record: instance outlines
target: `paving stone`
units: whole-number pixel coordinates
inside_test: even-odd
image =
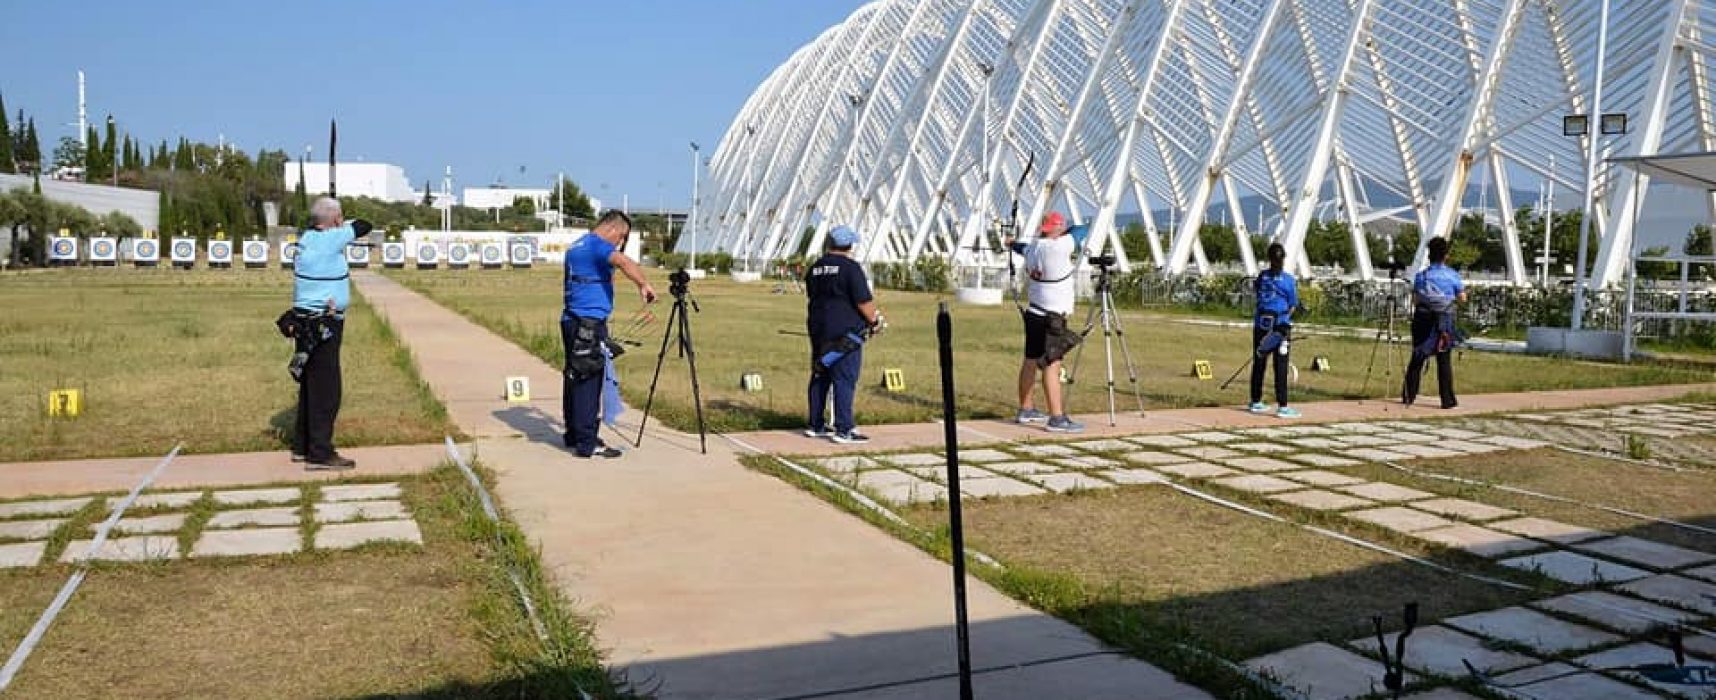
[[[158,534],[175,532],[182,528],[189,514],[178,513],[146,517],[124,517],[115,526],[115,531],[130,534]],[[98,529],[102,523],[92,523],[89,527],[91,531]]]
[[[1381,421],[1373,424],[1394,431],[1404,431],[1427,432],[1435,429],[1439,426],[1421,422],[1409,421]]]
[[[1502,560],[1498,563],[1505,566],[1526,571],[1534,571],[1563,582],[1579,585],[1626,582],[1649,576],[1650,572],[1565,551],[1554,551]]]
[[[1268,457],[1250,457],[1226,460],[1225,464],[1252,472],[1266,473],[1297,470],[1302,466],[1300,465]]]
[[[1534,698],[1561,700],[1660,700],[1659,696],[1619,681],[1591,673],[1579,673],[1580,669],[1569,664],[1557,662],[1524,669],[1495,677],[1497,683],[1506,686],[1515,687]]]
[[[1716,582],[1716,565],[1711,565],[1688,570],[1680,573],[1686,576],[1697,578],[1705,581]],[[4,525],[0,525],[0,533],[4,532]]]
[[[411,517],[403,504],[397,501],[351,501],[335,503],[314,503],[314,519],[319,522],[328,523],[345,522],[355,520],[385,520]],[[908,478],[913,478],[909,475],[901,474]]]
[[[0,538],[8,538],[28,540],[37,539],[46,539],[68,519],[47,519],[45,520],[32,520],[6,521],[0,522]]]
[[[961,480],[960,489],[965,496],[979,498],[1035,495],[1045,493],[1041,488],[1015,479],[1002,477]]]
[[[1589,648],[1620,641],[1620,637],[1592,628],[1568,622],[1522,607],[1515,606],[1496,610],[1471,614],[1445,619],[1442,623],[1479,635],[1524,645],[1544,654],[1553,654]]]
[[[1601,554],[1614,559],[1657,569],[1676,569],[1716,560],[1716,556],[1702,552],[1629,536],[1620,536],[1612,538],[1588,541],[1577,545],[1576,549]]]
[[[967,462],[979,463],[1000,462],[1010,461],[1016,459],[1012,454],[998,450],[990,449],[976,449],[972,450],[961,450],[959,455],[962,463]]]
[[[1380,663],[1324,642],[1316,642],[1248,660],[1244,665],[1256,671],[1269,673],[1286,685],[1319,699],[1342,700],[1364,696],[1382,690],[1382,667]],[[1418,677],[1408,672],[1407,682],[1415,682]]]
[[[1482,639],[1439,625],[1416,630],[1407,639],[1408,648],[1404,663],[1413,670],[1452,677],[1465,677],[1470,675],[1463,662],[1468,662],[1481,672],[1492,673],[1509,671],[1538,663],[1537,659],[1517,653],[1489,648]],[[1377,643],[1374,635],[1349,641],[1347,646],[1375,653]],[[1394,650],[1398,633],[1384,635],[1391,655]]]
[[[1363,463],[1358,460],[1338,456],[1312,453],[1288,455],[1286,459],[1302,463],[1307,465],[1326,468],[1352,466]]]
[[[391,541],[399,541],[421,545],[423,541],[421,532],[416,522],[412,520],[384,521],[321,526],[315,536],[315,548],[320,549],[350,549],[370,542]]]
[[[328,502],[361,501],[374,500],[397,499],[401,497],[402,493],[397,483],[348,485],[336,486],[325,486],[321,488],[321,500]],[[859,457],[855,459],[869,459]]]
[[[1067,446],[1058,444],[1022,444],[1013,446],[1013,450],[1018,453],[1037,457],[1067,457],[1080,455],[1079,451]]]
[[[945,483],[946,477],[946,467],[908,467],[901,470],[923,479],[939,483]],[[987,478],[1001,476],[995,472],[991,471],[979,466],[962,464],[960,468],[961,480],[981,478]]]
[[[1442,687],[1431,690],[1404,696],[1402,700],[1481,700],[1481,699],[1453,688],[1447,687]]]
[[[894,465],[904,467],[922,467],[945,466],[947,460],[943,455],[926,453],[916,453],[912,454],[881,455],[882,459]],[[961,458],[962,463],[967,460],[962,453]]]
[[[1487,437],[1485,433],[1478,432],[1470,430],[1455,428],[1439,428],[1428,432],[1443,438],[1449,438],[1459,440],[1472,440]]]
[[[1270,439],[1286,439],[1300,436],[1296,431],[1285,428],[1257,428],[1248,430],[1234,431],[1248,437],[1252,437]],[[1239,444],[1234,447],[1241,447]]]
[[[1379,448],[1353,448],[1338,452],[1344,456],[1369,462],[1380,462],[1410,459],[1413,455]]]
[[[1372,505],[1371,501],[1328,491],[1312,489],[1308,490],[1272,494],[1267,497],[1273,500],[1321,511],[1342,510]]]
[[[1135,436],[1127,438],[1128,441],[1141,446],[1166,448],[1187,447],[1197,444],[1195,441],[1173,435],[1146,435],[1142,436]]]
[[[1352,435],[1341,436],[1333,439],[1337,444],[1324,449],[1339,449],[1351,447],[1390,447],[1401,443],[1383,437],[1384,433],[1376,434]]]
[[[1605,532],[1544,519],[1529,517],[1488,523],[1488,527],[1499,530],[1560,544],[1569,544],[1610,535]]]
[[[1242,453],[1222,447],[1205,446],[1203,447],[1196,447],[1182,448],[1175,451],[1181,454],[1198,459],[1209,460],[1221,460],[1242,457]]]
[[[1322,425],[1301,425],[1284,428],[1287,430],[1295,433],[1299,436],[1328,437],[1340,435],[1341,431]]]
[[[163,559],[177,559],[180,554],[178,538],[169,536],[149,535],[145,536],[110,538],[106,540],[101,550],[92,557],[87,555],[93,540],[77,540],[69,543],[59,559],[62,563],[80,561],[91,558],[96,560],[130,562]]]
[[[1244,443],[1230,443],[1227,447],[1253,453],[1264,454],[1280,454],[1294,452],[1295,448],[1287,445],[1265,442],[1248,442]]]
[[[1386,433],[1382,434],[1378,437],[1386,438],[1402,444],[1418,444],[1433,443],[1441,440],[1438,436],[1422,432],[1402,431]]]
[[[1289,440],[1290,444],[1303,449],[1320,450],[1332,450],[1339,449],[1349,446],[1340,439],[1321,437],[1306,437]]]
[[[81,509],[93,500],[91,497],[65,499],[25,501],[0,504],[0,519],[30,516],[43,516],[68,515]]]
[[[278,488],[276,489],[263,489],[216,491],[212,494],[216,504],[226,506],[273,505],[292,503],[299,501],[302,495],[301,490],[294,488]]]
[[[1166,479],[1163,475],[1151,470],[1139,468],[1104,471],[1099,474],[1103,477],[1122,485],[1153,484],[1165,483]]]
[[[1642,634],[1664,625],[1672,625],[1696,621],[1700,615],[1602,591],[1585,591],[1534,602],[1531,606],[1584,619],[1632,635]]]
[[[1058,467],[1027,461],[1016,461],[1012,462],[985,463],[983,467],[993,472],[1020,475],[1040,473],[1050,473],[1060,471]]]
[[[1500,446],[1459,439],[1446,439],[1438,442],[1433,446],[1466,454],[1481,454],[1505,450],[1506,448]]]
[[[1363,479],[1333,472],[1318,470],[1305,470],[1275,474],[1277,476],[1317,486],[1328,487],[1344,486],[1365,483]]]
[[[1595,653],[1578,658],[1575,662],[1594,669],[1613,669],[1651,664],[1675,664],[1675,653],[1667,647],[1642,642],[1627,645]],[[1708,694],[1697,687],[1663,683],[1649,680],[1637,671],[1617,671],[1612,672],[1621,677],[1644,683],[1664,693],[1687,698],[1709,698]]]
[[[909,483],[898,483],[880,487],[874,489],[882,499],[900,504],[927,503],[946,501],[949,493],[945,486],[920,480]]]
[[[202,498],[202,492],[177,492],[173,493],[145,494],[139,496],[128,508],[128,512],[149,509],[172,509],[187,508]],[[110,512],[116,509],[123,501],[123,497],[108,497],[106,505]]]
[[[1206,431],[1201,432],[1182,434],[1182,437],[1202,443],[1223,443],[1243,440],[1242,436],[1236,435],[1231,433],[1218,431]]]
[[[47,543],[40,541],[11,544],[0,544],[0,569],[28,567],[33,566],[40,562],[46,550]]]
[[[280,527],[204,532],[192,548],[190,557],[229,556],[253,556],[295,553],[302,550],[302,533],[298,527]]]
[[[832,474],[848,474],[868,470],[880,469],[884,466],[875,460],[865,456],[846,456],[823,459],[814,461],[813,464]],[[324,488],[324,499],[326,491]]]
[[[226,529],[253,526],[267,526],[271,527],[296,526],[301,522],[297,507],[279,507],[274,508],[225,511],[214,514],[204,527],[208,529]]]
[[[1220,479],[1213,482],[1225,487],[1247,492],[1264,494],[1301,489],[1301,484],[1266,475],[1245,475]]]
[[[1427,458],[1432,459],[1459,456],[1465,453],[1426,444],[1402,444],[1389,448],[1389,450],[1406,454],[1418,458]]]
[[[1232,475],[1238,473],[1234,470],[1202,462],[1194,462],[1185,464],[1169,465],[1157,467],[1156,471],[1185,478],[1204,479]]]
[[[1124,460],[1136,464],[1150,465],[1181,464],[1188,462],[1189,458],[1176,454],[1164,452],[1133,452],[1123,456]]]
[[[1132,443],[1116,439],[1095,440],[1072,443],[1069,446],[1089,452],[1112,452],[1127,451],[1137,448]]]
[[[1057,493],[1063,493],[1074,490],[1089,490],[1113,488],[1114,484],[1082,474],[1040,474],[1023,477],[1029,480]]]
[[[1454,498],[1442,498],[1414,502],[1411,507],[1440,515],[1476,521],[1485,521],[1510,516],[1517,516],[1519,512],[1478,502]]]
[[[1349,494],[1381,502],[1402,502],[1426,499],[1435,496],[1435,494],[1383,482],[1371,482],[1339,488],[1339,490]]]
[[[1349,422],[1347,423],[1339,423],[1330,425],[1329,427],[1343,432],[1352,433],[1371,433],[1386,432],[1388,428],[1368,423]]]
[[[1548,446],[1547,442],[1509,436],[1489,436],[1478,441],[1513,449],[1535,449]]]
[[[1641,579],[1618,586],[1619,590],[1647,599],[1696,611],[1709,615],[1716,615],[1716,585],[1672,575],[1665,574]]]
[[[1460,549],[1475,555],[1491,558],[1495,558],[1542,548],[1542,543],[1524,537],[1467,524],[1456,524],[1451,526],[1412,533],[1414,537],[1452,548]]]
[[[1370,523],[1396,532],[1409,533],[1445,527],[1454,523],[1441,517],[1404,507],[1383,507],[1344,513],[1344,517]]]
[[[1125,466],[1122,462],[1103,457],[1093,456],[1078,456],[1050,460],[1051,463],[1074,469],[1104,469]]]

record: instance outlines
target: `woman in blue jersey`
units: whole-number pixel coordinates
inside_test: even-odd
[[[1289,342],[1292,312],[1301,309],[1294,277],[1284,269],[1286,255],[1284,247],[1278,242],[1269,244],[1266,253],[1269,267],[1258,275],[1254,283],[1256,302],[1253,332],[1254,355],[1250,383],[1250,413],[1268,412],[1268,406],[1262,402],[1264,376],[1272,359],[1274,370],[1274,391],[1277,404],[1276,415],[1282,418],[1296,418],[1301,414],[1288,405]]]

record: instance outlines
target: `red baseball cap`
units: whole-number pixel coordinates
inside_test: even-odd
[[[1064,216],[1058,212],[1050,212],[1043,220],[1040,228],[1040,232],[1046,233],[1059,228],[1065,227],[1066,223]]]

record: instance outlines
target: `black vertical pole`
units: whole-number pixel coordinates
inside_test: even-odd
[[[939,307],[936,326],[939,350],[948,490],[954,584],[958,664],[961,700],[972,700],[973,694],[965,578],[965,555],[960,488],[958,450],[953,371],[952,328],[951,317],[946,303],[942,302]]]

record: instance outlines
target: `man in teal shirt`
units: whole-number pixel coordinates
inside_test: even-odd
[[[341,403],[342,382],[340,360],[344,315],[350,296],[346,248],[374,228],[367,222],[357,218],[347,225],[338,199],[321,198],[312,205],[312,227],[299,236],[294,267],[293,316],[297,321],[294,333],[300,355],[299,390],[293,445],[293,461],[305,461],[309,470],[350,470],[356,462],[337,453],[333,446],[333,428]]]

